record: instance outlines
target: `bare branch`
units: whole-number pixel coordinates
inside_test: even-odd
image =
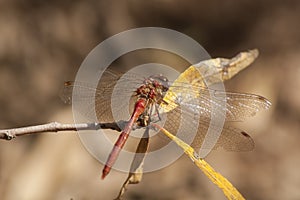
[[[67,131],[88,130],[97,130],[101,128],[102,129],[108,129],[115,130],[121,132],[121,128],[117,125],[124,124],[125,122],[126,121],[121,121],[117,123],[91,123],[71,124],[64,124],[56,122],[55,122],[39,125],[25,127],[0,130],[0,139],[9,140],[16,138],[16,137],[31,134],[36,134],[44,132],[52,132]]]

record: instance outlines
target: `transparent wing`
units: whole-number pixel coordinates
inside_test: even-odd
[[[177,93],[172,93],[172,103],[164,106],[171,110],[175,108],[179,105],[184,105],[188,108],[186,112],[198,112],[203,116],[210,119],[212,115],[226,115],[226,121],[243,121],[245,118],[254,116],[258,111],[269,108],[271,104],[267,99],[258,95],[242,93],[222,92],[224,91],[211,90],[202,86],[192,87],[186,83],[178,83],[177,81],[176,88],[180,87]],[[89,107],[96,106],[96,110],[99,120],[112,121],[113,119],[111,111],[111,103],[118,100],[118,105],[114,105],[114,110],[119,110],[129,103],[126,101],[119,101],[121,99],[128,99],[128,95],[134,97],[136,89],[143,82],[143,78],[136,78],[139,76],[131,74],[126,77],[124,77],[120,80],[121,75],[114,72],[109,71],[104,74],[104,78],[100,80],[99,85],[95,86],[87,83],[77,82],[66,82],[63,91],[63,100],[66,102],[72,102],[72,93],[78,104],[90,104]],[[89,109],[79,110],[79,111],[88,115]],[[129,101],[130,105],[134,104],[134,98]],[[213,111],[214,106],[220,112]],[[192,100],[197,96],[197,101]],[[118,82],[119,87],[115,87]]]
[[[110,71],[105,71],[97,86],[90,83],[70,81],[65,82],[65,83],[60,96],[65,103],[72,103],[76,105],[76,111],[80,113],[88,119],[90,119],[94,112],[93,108],[95,108],[96,115],[99,121],[104,122],[111,122],[115,121],[114,117],[112,113],[112,103],[116,101],[119,103],[114,107],[114,111],[119,114],[123,112],[131,112],[135,99],[135,91],[138,86],[142,83],[144,79],[138,77],[132,74],[128,74],[124,78],[121,73],[118,73]],[[125,111],[124,108],[130,103],[130,110]],[[120,102],[121,98],[125,100]],[[127,120],[128,117],[122,120]],[[125,101],[126,98],[130,100]]]
[[[224,116],[226,121],[243,121],[248,117],[252,117],[258,112],[265,109],[269,108],[271,104],[267,99],[261,96],[253,94],[241,93],[226,92],[215,90],[210,90],[206,88],[198,87],[196,91],[194,88],[188,87],[184,87],[180,92],[176,93],[172,93],[173,97],[170,97],[174,100],[163,108],[167,110],[172,110],[180,105],[185,105],[186,112],[198,112],[204,117],[209,118],[213,115]],[[197,101],[193,100],[194,96],[197,96]],[[194,94],[197,93],[197,95]]]
[[[198,117],[194,115],[185,113],[186,112],[183,107],[178,106],[173,110],[167,113],[167,119],[163,127],[170,132],[191,145],[194,149],[198,151],[203,143],[204,139],[206,136],[209,128],[213,131],[217,131],[218,129],[217,125],[210,125],[210,118],[202,117],[200,115],[200,120],[198,120]],[[221,132],[221,134],[216,143],[214,149],[221,147],[227,151],[251,151],[254,147],[254,142],[252,138],[244,131],[237,128],[232,127],[229,123],[225,123]],[[159,134],[165,143],[169,141],[163,134]],[[211,138],[213,136],[208,136],[210,139],[209,142],[213,142],[217,138]],[[161,146],[166,145],[162,143]]]
[[[226,92],[211,90],[201,85],[197,85],[192,87],[188,83],[182,82],[176,82],[176,89],[177,93],[172,93],[172,103],[163,103],[165,108],[168,107],[167,119],[164,128],[186,141],[191,141],[194,148],[199,149],[202,143],[208,129],[211,116],[218,115],[224,115],[226,121],[241,121],[248,117],[254,116],[259,110],[270,108],[270,102],[266,99],[258,95]],[[113,112],[125,117],[120,120],[126,120],[130,117],[135,101],[135,91],[143,82],[144,78],[140,75],[131,75],[124,77],[111,71],[107,71],[97,86],[86,83],[70,82],[66,82],[63,92],[63,99],[69,103],[72,99],[80,106],[76,107],[78,112],[82,113],[88,117],[93,112],[92,108],[96,107],[96,114],[100,122],[112,122],[117,120]],[[254,143],[251,137],[243,131],[225,124],[220,137],[215,148],[221,147],[229,151],[247,151],[253,149]],[[82,110],[80,104],[85,105]],[[178,130],[181,124],[183,129]],[[214,111],[213,107],[219,108]],[[129,109],[125,106],[129,104]],[[213,129],[218,127],[209,127]],[[192,134],[196,132],[196,136]]]

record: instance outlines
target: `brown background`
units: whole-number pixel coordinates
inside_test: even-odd
[[[277,1],[230,0],[222,1],[173,1],[169,0],[137,1],[80,1],[0,0],[0,128],[6,128],[37,124],[53,121],[72,122],[71,107],[62,103],[58,95],[64,81],[74,79],[77,70],[85,57],[98,43],[115,34],[135,27],[156,26],[177,30],[193,38],[205,47],[212,57],[231,57],[241,51],[257,47],[260,51],[259,59],[250,67],[226,84],[228,90],[261,94],[272,101],[272,108],[239,125],[250,133],[256,142],[255,151],[244,153],[230,153],[219,150],[210,154],[208,158],[209,163],[231,181],[247,199],[300,199],[300,175],[299,171],[300,161],[300,138],[299,134],[300,120],[300,29],[298,25],[300,17],[300,1]],[[13,141],[0,141],[0,200],[76,199],[112,199],[116,195],[127,174],[113,171],[105,181],[100,180],[101,165],[87,153],[74,132],[55,135],[47,134],[19,138]],[[164,170],[146,174],[140,185],[131,185],[126,195],[126,199],[225,199],[221,191],[210,182],[185,156]]]

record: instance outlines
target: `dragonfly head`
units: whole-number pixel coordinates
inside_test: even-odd
[[[156,81],[162,86],[163,92],[166,92],[169,88],[170,87],[169,80],[166,78],[168,77],[166,77],[161,74],[157,75],[153,75],[148,78],[152,81]]]

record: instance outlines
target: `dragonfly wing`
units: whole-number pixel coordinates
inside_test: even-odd
[[[251,117],[261,110],[268,109],[271,104],[267,99],[261,96],[253,94],[241,93],[226,92],[215,90],[211,90],[204,88],[197,90],[197,98],[194,98],[195,94],[195,91],[189,91],[192,89],[185,89],[180,92],[176,94],[174,93],[172,97],[173,101],[166,105],[162,106],[163,110],[170,111],[176,108],[181,105],[184,105],[184,109],[180,112],[193,113],[199,113],[201,117],[210,118],[214,116],[218,117],[223,116],[226,121],[242,121],[249,117]]]
[[[134,75],[128,75],[127,77],[121,78],[120,74],[110,71],[105,71],[102,77],[99,81],[98,85],[93,85],[92,83],[69,81],[65,83],[61,93],[62,100],[66,103],[72,103],[74,108],[76,112],[80,113],[85,119],[90,120],[94,119],[96,114],[97,119],[102,122],[112,122],[117,120],[113,118],[118,115],[122,112],[127,114],[129,111],[124,109],[127,105],[134,105],[134,89],[138,87],[135,86],[142,83],[141,79],[137,79]],[[127,119],[131,116],[129,114],[122,120]],[[130,107],[132,110],[132,106]]]
[[[246,118],[249,117],[253,117],[258,112],[262,110],[269,109],[271,105],[270,101],[263,97],[258,95],[253,94],[241,93],[223,92],[215,91],[213,99],[214,99],[216,104],[218,104],[218,101],[221,101],[225,100],[226,106],[226,121],[242,121]],[[221,100],[220,99],[219,97],[224,97],[225,95],[225,98],[221,98]]]
[[[225,123],[216,144],[215,143],[214,149],[221,148],[222,148],[227,151],[250,151],[254,149],[255,144],[252,138],[244,131],[237,128],[233,127],[228,124]],[[196,150],[200,150],[202,144],[204,140],[204,135],[205,137],[208,130],[209,127],[212,131],[218,128],[213,126],[213,125],[209,126],[209,123],[203,122],[202,121],[199,125],[197,134],[191,146]],[[214,140],[210,141],[213,142]],[[214,145],[213,143],[212,146]]]
[[[183,115],[181,108],[178,106],[167,114],[167,119],[164,125],[164,128],[181,139],[190,144],[194,149],[199,150],[207,134],[209,128],[213,131],[219,128],[215,125],[210,125],[210,118],[200,117],[200,121],[197,116],[193,115]],[[207,142],[212,142],[217,141],[214,147],[214,149],[221,147],[227,151],[251,151],[254,147],[254,142],[252,138],[248,134],[241,130],[237,128],[232,127],[227,123],[225,123],[222,130],[219,138],[210,138],[211,136],[207,137],[211,140]]]

